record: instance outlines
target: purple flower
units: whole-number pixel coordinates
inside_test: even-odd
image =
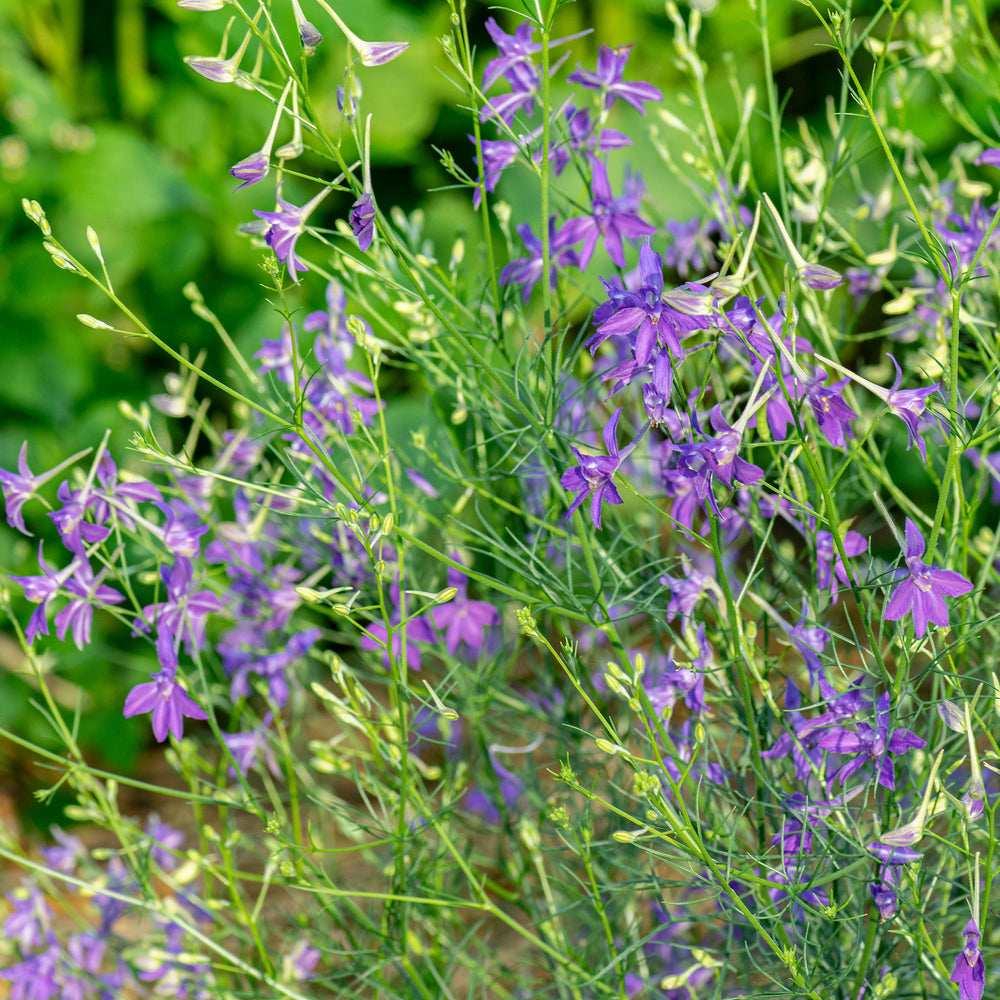
[[[490,192],[494,191],[502,173],[506,168],[515,162],[520,152],[518,144],[512,141],[504,140],[481,140],[482,158],[481,169],[485,191]],[[482,189],[477,183],[473,195],[473,205],[476,210],[480,207],[482,195]],[[471,142],[475,143],[475,136],[468,136]]]
[[[276,212],[263,212],[255,209],[253,213],[270,224],[265,234],[265,242],[272,248],[280,262],[285,264],[293,281],[298,281],[298,273],[308,269],[295,254],[296,241],[306,230],[306,221],[331,188],[326,188],[304,205],[298,207],[284,200],[278,191],[276,198],[279,208]]]
[[[836,604],[840,585],[847,587],[850,583],[846,567],[839,550],[835,549],[832,533],[821,530],[816,532],[816,563],[817,585],[820,590],[830,589],[832,602]],[[842,544],[846,557],[853,557],[867,551],[869,541],[856,531],[849,530],[843,535]]]
[[[92,487],[86,506],[92,509],[95,521],[102,525],[107,523],[113,511],[117,513],[123,526],[131,529],[134,523],[133,519],[124,508],[123,500],[135,503],[140,501],[153,502],[163,500],[160,491],[148,481],[138,480],[123,482],[119,480],[117,466],[108,452],[104,452],[97,465],[96,478],[99,485]]]
[[[925,552],[925,540],[916,525],[907,517],[905,526],[906,546],[905,561],[908,575],[895,589],[883,613],[884,620],[896,621],[912,610],[915,633],[918,638],[925,634],[929,621],[945,629],[949,624],[949,614],[943,596],[962,596],[973,589],[973,584],[958,572],[927,566],[920,558]]]
[[[463,642],[474,658],[482,650],[485,632],[492,627],[500,624],[501,616],[496,607],[488,602],[470,600],[467,595],[468,578],[456,568],[448,568],[448,584],[459,591],[454,600],[445,605],[433,608],[432,615],[435,626],[445,632],[447,652],[455,656]]]
[[[594,315],[597,331],[587,343],[592,355],[611,336],[635,336],[634,345],[636,365],[647,365],[655,349],[662,347],[669,351],[673,360],[679,361],[685,356],[677,332],[706,324],[700,322],[692,323],[689,318],[677,312],[665,300],[661,257],[646,242],[640,247],[639,262],[640,285],[636,291],[629,291],[610,284],[602,278],[609,297],[608,301],[599,306]]]
[[[988,148],[981,153],[974,161],[975,165],[979,166],[986,165],[994,167],[1000,167],[1000,148]]]
[[[353,232],[359,241],[359,247],[362,252],[367,252],[373,240],[376,214],[372,193],[364,192],[352,207],[349,214],[349,223]]]
[[[909,847],[883,844],[879,841],[866,845],[866,850],[885,864],[894,866],[916,862],[923,858],[923,854]]]
[[[579,68],[567,78],[567,82],[580,84],[589,89],[596,89],[600,91],[604,109],[610,108],[618,97],[627,102],[642,114],[645,114],[645,101],[662,101],[663,95],[658,89],[646,82],[623,82],[623,74],[631,51],[632,45],[623,45],[614,49],[602,44],[599,50],[596,72],[586,70]]]
[[[681,278],[686,278],[692,269],[698,272],[704,272],[715,257],[715,243],[712,236],[722,234],[723,228],[717,220],[710,218],[704,220],[698,216],[694,216],[686,223],[675,221],[668,221],[664,226],[673,237],[673,242],[665,254],[665,264],[679,274]]]
[[[500,280],[502,284],[514,283],[523,285],[522,298],[527,302],[536,283],[542,277],[543,263],[543,251],[542,240],[534,235],[530,224],[526,223],[517,226],[517,231],[530,255],[512,261],[501,271]],[[580,237],[575,235],[572,220],[564,224],[557,233],[555,229],[555,215],[549,218],[550,274],[550,288],[555,289],[557,282],[557,268],[577,265],[579,259],[576,252],[566,248],[579,241]]]
[[[802,389],[817,421],[821,432],[834,447],[844,447],[847,439],[852,438],[851,420],[857,419],[857,414],[842,400],[842,393],[849,380],[845,378],[828,386],[823,385],[828,375],[820,369],[815,369],[815,375],[806,381]]]
[[[26,529],[21,511],[24,504],[35,495],[39,487],[51,479],[68,466],[88,452],[82,451],[61,463],[48,472],[34,475],[27,463],[26,456],[28,443],[26,440],[21,447],[18,458],[18,472],[15,473],[0,469],[0,483],[5,497],[7,522],[10,526],[30,537],[31,533]]]
[[[906,425],[908,433],[908,448],[916,444],[925,463],[927,459],[925,443],[918,432],[921,419],[926,407],[927,398],[940,391],[940,386],[936,384],[923,388],[904,390],[899,389],[902,378],[901,368],[895,358],[889,355],[896,370],[896,378],[885,398],[891,412],[902,419]]]
[[[981,1000],[985,989],[985,966],[980,946],[981,934],[975,919],[970,919],[963,932],[965,943],[963,950],[958,954],[949,981],[959,986],[959,1000]]]
[[[502,765],[496,758],[497,747],[491,745],[488,752],[489,762],[496,778],[496,785],[500,800],[508,815],[517,812],[524,790],[524,784],[522,780]],[[498,826],[502,818],[494,797],[490,795],[481,787],[473,787],[464,796],[462,802],[465,809],[480,816],[485,822]]]
[[[282,960],[282,979],[287,982],[294,982],[310,980],[315,978],[314,969],[321,956],[319,949],[310,946],[304,938],[298,942]]]
[[[229,172],[235,178],[242,182],[233,190],[239,190],[246,186],[258,183],[266,177],[270,169],[270,159],[269,154],[261,150],[240,161],[231,167]]]
[[[298,0],[292,0],[293,12],[303,48],[303,52],[306,57],[310,57],[315,54],[316,48],[323,42],[323,37],[316,27],[305,18]]]
[[[612,128],[604,127],[595,128],[588,110],[569,105],[564,112],[567,125],[568,143],[558,145],[551,150],[551,161],[555,175],[560,175],[570,160],[572,153],[579,153],[589,148],[600,155],[613,149],[623,148],[632,144],[632,140],[622,133]]]
[[[48,937],[53,915],[48,903],[34,884],[26,880],[22,880],[23,888],[10,891],[6,894],[6,898],[13,908],[3,923],[3,933],[6,937],[16,939],[21,952],[26,952],[42,946]]]
[[[209,590],[193,591],[193,568],[189,559],[179,556],[170,570],[161,566],[161,577],[167,592],[167,600],[145,606],[142,611],[143,620],[137,620],[134,633],[150,631],[150,623],[156,625],[158,630],[166,629],[173,635],[185,642],[189,653],[203,649],[206,639],[206,621],[209,614],[223,612],[223,606],[218,597]]]
[[[66,581],[76,570],[82,556],[78,556],[70,565],[60,571],[53,571],[44,560],[42,552],[42,543],[39,542],[38,561],[44,575],[23,577],[11,576],[12,580],[22,585],[26,599],[40,606],[33,612],[26,631],[27,642],[34,642],[37,635],[49,635],[48,617],[48,606],[52,599],[61,593]]]
[[[595,160],[593,166],[592,199],[592,215],[570,220],[563,229],[568,229],[568,242],[572,244],[584,240],[584,245],[580,253],[579,268],[585,270],[593,254],[598,238],[603,238],[604,246],[613,263],[620,267],[626,267],[622,237],[638,238],[655,234],[656,228],[635,215],[637,198],[628,193],[617,199],[613,197],[605,165],[601,160]]]
[[[516,69],[525,64],[532,65],[531,56],[542,50],[542,45],[533,41],[534,27],[530,23],[524,22],[515,29],[514,35],[507,34],[499,26],[494,18],[490,17],[484,24],[500,55],[491,60],[484,69],[482,88],[484,92],[501,76],[509,78]],[[589,33],[589,30],[559,39],[549,41],[549,48],[560,45]]]
[[[623,504],[623,500],[613,482],[613,477],[624,457],[617,445],[617,427],[622,411],[620,406],[614,413],[601,434],[608,452],[608,456],[585,456],[575,447],[570,447],[581,464],[565,471],[560,479],[564,489],[578,491],[566,515],[567,522],[587,497],[591,496],[591,514],[594,526],[600,530],[602,502],[606,501],[613,505]]]
[[[275,778],[281,778],[281,772],[268,739],[268,734],[273,715],[269,712],[265,716],[260,725],[247,731],[230,734],[223,734],[223,739],[231,754],[240,773],[245,777],[250,769],[264,764]],[[235,771],[231,766],[229,774],[234,775]]]
[[[152,712],[152,724],[154,735],[158,742],[164,742],[169,731],[177,740],[183,736],[183,721],[185,717],[198,720],[208,719],[206,713],[195,703],[176,680],[178,662],[171,635],[165,630],[158,635],[157,650],[162,669],[151,676],[151,681],[137,685],[127,695],[123,711],[124,718]]]
[[[169,551],[177,557],[193,558],[198,556],[200,551],[200,537],[210,530],[210,526],[203,522],[202,516],[196,509],[180,499],[174,499],[156,505],[165,516],[165,522],[162,529],[163,542]]]
[[[95,577],[88,561],[84,558],[76,562],[75,573],[65,581],[64,590],[72,596],[70,601],[54,618],[58,638],[63,641],[67,632],[72,629],[74,644],[81,650],[90,642],[94,606],[102,607],[122,603],[126,598],[119,592],[100,583],[107,571],[106,567]]]
[[[680,472],[694,481],[696,492],[700,500],[708,498],[713,510],[717,508],[712,486],[713,477],[731,489],[734,482],[738,485],[753,485],[763,478],[763,470],[741,458],[738,453],[742,438],[741,432],[726,422],[717,404],[711,411],[710,418],[711,425],[717,432],[716,436],[702,441],[676,446],[678,457],[677,465]]]
[[[927,742],[907,729],[890,730],[890,697],[887,691],[878,700],[876,706],[876,727],[861,722],[857,723],[857,732],[851,732],[841,728],[834,728],[820,736],[816,741],[816,746],[833,753],[852,755],[852,759],[843,764],[828,780],[828,786],[837,780],[842,784],[869,762],[874,765],[877,783],[890,790],[895,790],[894,764],[889,754],[902,754],[912,748],[923,748]]]

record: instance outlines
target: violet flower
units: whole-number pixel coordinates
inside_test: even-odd
[[[167,600],[145,606],[142,610],[142,618],[137,619],[133,634],[150,631],[150,622],[159,630],[167,629],[175,638],[185,642],[188,654],[203,649],[206,641],[206,622],[209,614],[222,612],[224,608],[218,597],[209,590],[193,591],[193,569],[189,558],[178,556],[172,568],[161,567],[161,578],[166,591]]]
[[[922,534],[914,523],[908,517],[905,524],[907,577],[898,584],[883,612],[883,618],[888,621],[896,621],[912,611],[915,632],[918,639],[926,633],[928,621],[945,629],[949,624],[949,614],[943,596],[961,596],[973,590],[973,584],[958,572],[927,566],[920,558],[924,553],[926,544]]]
[[[36,475],[32,473],[26,459],[28,443],[26,440],[21,447],[18,458],[18,473],[0,469],[0,482],[6,502],[6,515],[8,524],[22,533],[31,537],[24,524],[22,512],[23,505],[36,494],[38,488],[69,466],[88,453],[90,449],[79,452],[47,472]]]
[[[39,576],[11,577],[14,582],[21,584],[26,599],[39,605],[32,614],[26,630],[26,638],[29,643],[33,643],[38,635],[49,635],[48,614],[48,604],[62,592],[66,581],[76,570],[83,556],[77,556],[69,566],[57,571],[51,569],[45,561],[42,552],[42,543],[39,542],[38,561],[43,574]]]
[[[285,263],[293,281],[298,281],[298,272],[309,270],[297,256],[295,250],[297,240],[306,230],[307,219],[329,192],[331,188],[327,187],[300,208],[284,200],[278,191],[276,198],[279,207],[278,211],[268,212],[254,210],[254,214],[270,224],[265,234],[265,241],[272,249],[280,262]]]
[[[985,989],[985,966],[980,946],[981,934],[975,919],[970,919],[963,932],[965,943],[961,952],[957,955],[949,981],[959,986],[959,1000],[981,1000]]]
[[[523,284],[522,299],[527,302],[536,283],[543,275],[543,247],[541,238],[536,237],[530,224],[524,223],[516,226],[529,256],[513,260],[501,271],[500,280],[502,284]],[[549,218],[550,275],[550,287],[554,290],[557,284],[557,270],[563,267],[579,265],[579,258],[577,252],[568,248],[581,239],[575,232],[572,219],[555,232],[555,215]]]
[[[354,234],[358,238],[360,251],[367,252],[374,238],[374,227],[376,212],[373,199],[371,179],[370,138],[371,117],[370,113],[366,120],[364,143],[363,188],[361,194],[352,207],[349,214],[349,224]]]
[[[280,779],[282,774],[269,741],[268,735],[273,716],[269,711],[265,716],[260,725],[247,731],[223,735],[223,740],[230,752],[241,775],[245,778],[250,769],[264,764],[274,777]],[[235,777],[235,769],[231,766],[228,773]]]
[[[185,56],[184,61],[189,67],[200,75],[213,82],[226,83],[234,83],[239,75],[239,65],[253,36],[253,30],[248,31],[240,45],[231,58],[225,59],[224,54],[228,44],[229,26],[227,26],[221,44],[218,57],[210,57]],[[254,19],[255,26],[260,13]]]
[[[484,140],[480,142],[482,153],[482,161],[480,166],[483,182],[482,186],[476,184],[473,194],[473,208],[479,210],[484,188],[489,194],[494,191],[504,170],[516,161],[520,152],[518,144],[508,140]],[[475,144],[475,137],[470,135],[469,140]]]
[[[323,0],[319,0],[320,4],[336,23],[346,37],[348,41],[358,54],[362,65],[369,67],[379,66],[394,60],[409,48],[410,42],[366,42],[351,31],[330,5]]]
[[[351,208],[348,221],[354,235],[358,238],[360,251],[366,252],[373,242],[376,213],[372,194],[366,191],[358,199]]]
[[[701,323],[693,324],[690,319],[671,307],[665,300],[661,257],[646,242],[641,245],[639,255],[639,271],[642,284],[634,292],[619,288],[602,279],[610,299],[598,307],[594,314],[597,331],[587,342],[592,355],[611,336],[635,336],[633,344],[636,364],[642,366],[648,364],[655,348],[664,347],[675,361],[680,361],[685,356],[677,332],[706,324]]]
[[[457,654],[463,642],[473,657],[478,656],[483,646],[485,633],[491,628],[500,624],[501,616],[496,607],[488,602],[470,600],[467,595],[468,578],[459,570],[449,566],[448,575],[448,585],[457,589],[456,597],[447,604],[435,607],[431,612],[436,628],[445,632],[447,652],[453,656]]]
[[[151,676],[151,681],[137,685],[127,695],[123,710],[123,717],[131,717],[139,714],[152,713],[152,724],[154,735],[158,742],[163,742],[169,733],[179,740],[183,734],[183,721],[185,717],[203,721],[209,717],[177,682],[178,659],[170,633],[165,630],[160,632],[157,641],[157,652],[161,665],[161,670]]]
[[[293,13],[303,48],[303,54],[307,57],[314,55],[317,47],[323,40],[323,36],[315,26],[305,18],[298,0],[292,0]]]
[[[630,452],[634,444],[628,447],[624,454],[619,450],[617,442],[617,426],[623,410],[620,406],[614,413],[601,434],[608,456],[585,456],[575,447],[571,445],[571,450],[579,460],[580,464],[565,471],[561,478],[561,485],[566,489],[578,492],[565,516],[567,522],[588,496],[591,498],[591,516],[595,528],[600,529],[602,505],[605,501],[613,505],[621,505],[623,501],[613,481],[613,476],[620,466],[624,457]]]
[[[873,763],[877,784],[895,792],[894,764],[890,754],[900,755],[913,748],[926,747],[926,741],[905,728],[890,730],[890,697],[887,691],[876,702],[876,727],[861,722],[857,723],[857,733],[834,727],[816,740],[816,746],[833,753],[852,755],[852,759],[843,764],[828,778],[828,786],[837,781],[842,784],[867,763]]]
[[[577,70],[567,77],[567,82],[582,84],[585,88],[599,90],[604,110],[610,108],[617,98],[621,98],[644,115],[646,101],[662,101],[663,95],[657,88],[646,82],[624,82],[623,75],[631,51],[632,45],[623,45],[613,49],[601,44],[597,61],[596,72],[585,70],[578,66]]]
[[[288,92],[294,84],[294,79],[290,77],[278,101],[276,110],[270,130],[261,149],[233,166],[229,171],[231,175],[242,182],[235,190],[239,190],[244,187],[259,182],[266,177],[270,169],[270,158],[278,127],[282,119]]]
[[[587,109],[578,109],[570,104],[564,111],[567,127],[567,143],[552,148],[550,152],[550,160],[555,175],[560,175],[571,159],[571,154],[591,150],[597,154],[602,154],[613,149],[623,148],[632,144],[632,140],[621,132],[607,127],[600,127],[595,130],[595,126]]]
[[[829,588],[832,603],[837,603],[840,586],[849,587],[850,583],[845,563],[834,544],[832,534],[824,530],[816,531],[816,572],[818,589],[823,590]],[[842,544],[844,554],[849,558],[859,555],[868,550],[868,540],[856,531],[849,530],[844,533]]]
[[[634,199],[627,194],[619,198],[613,197],[605,164],[599,159],[593,163],[592,196],[592,215],[570,220],[565,227],[571,236],[570,243],[584,242],[580,255],[579,267],[584,271],[591,260],[599,236],[603,239],[604,247],[613,263],[620,267],[625,267],[623,237],[636,239],[654,234],[657,229],[635,214]]]
[[[65,580],[64,589],[71,596],[71,600],[54,618],[58,638],[62,641],[71,628],[74,644],[81,650],[91,641],[91,629],[95,605],[101,607],[122,603],[126,599],[120,592],[101,583],[107,571],[106,567],[95,577],[88,561],[84,558],[76,562],[74,574]]]
[[[506,34],[499,26],[494,18],[490,17],[484,24],[500,55],[491,60],[484,69],[482,88],[484,92],[501,76],[508,76],[519,66],[531,62],[531,56],[542,50],[542,45],[533,41],[535,27],[526,21],[520,24],[513,35]],[[573,35],[548,41],[550,48],[561,45],[590,33],[589,29]]]

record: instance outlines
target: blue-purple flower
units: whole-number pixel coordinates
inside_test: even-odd
[[[157,638],[157,651],[162,669],[151,676],[151,680],[136,686],[127,695],[123,711],[125,718],[140,714],[151,713],[154,736],[159,742],[163,742],[169,733],[179,740],[183,734],[183,721],[185,717],[198,720],[208,719],[206,713],[186,692],[177,680],[178,661],[172,638],[165,629]]]
[[[605,501],[614,506],[624,502],[612,480],[624,458],[617,445],[617,426],[623,410],[620,406],[614,413],[601,434],[608,453],[607,456],[591,456],[582,454],[576,447],[570,446],[581,464],[565,471],[561,478],[561,484],[566,489],[578,492],[565,516],[567,521],[589,495],[591,502],[591,514],[594,526],[600,530],[602,505]]]
[[[352,207],[349,214],[349,224],[354,234],[358,238],[360,251],[366,252],[373,242],[376,213],[372,193],[364,192],[357,200]]]
[[[907,517],[905,526],[906,548],[906,578],[898,584],[885,608],[883,616],[886,621],[897,621],[912,611],[915,633],[918,638],[925,634],[929,621],[945,629],[949,624],[949,613],[943,598],[947,596],[961,596],[973,590],[973,584],[958,572],[928,566],[921,560],[926,544],[922,534],[914,523]]]
[[[985,965],[980,946],[981,934],[975,919],[970,919],[963,932],[964,940],[964,948],[957,955],[949,981],[959,986],[959,1000],[982,1000],[985,988]]]
[[[830,776],[827,784],[832,785],[836,781],[842,784],[852,775],[869,763],[873,765],[877,783],[890,790],[895,790],[895,779],[893,759],[889,755],[900,755],[913,748],[923,748],[927,742],[906,728],[890,729],[890,695],[886,692],[876,702],[876,723],[875,727],[858,721],[856,733],[836,726],[816,739],[816,746],[836,754],[851,755],[851,760],[847,761]]]
[[[624,82],[623,77],[624,70],[628,61],[632,45],[623,45],[613,49],[601,44],[595,72],[579,68],[567,78],[567,82],[580,84],[589,89],[595,89],[600,92],[603,108],[610,108],[617,98],[621,98],[641,113],[645,115],[645,103],[651,101],[662,101],[663,95],[657,88],[646,82]]]
[[[280,262],[285,263],[294,282],[298,280],[298,272],[307,271],[307,267],[296,255],[296,241],[306,230],[306,220],[329,192],[330,188],[325,188],[306,204],[300,207],[285,201],[278,192],[275,197],[279,207],[277,211],[269,212],[254,210],[254,214],[270,224],[265,234],[265,241],[272,249]]]

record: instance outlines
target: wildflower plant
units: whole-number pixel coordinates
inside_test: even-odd
[[[261,149],[230,172],[261,195],[243,230],[274,309],[273,334],[248,358],[193,284],[185,292],[231,353],[230,371],[211,371],[119,297],[97,234],[55,233],[39,203],[24,203],[54,263],[107,296],[107,317],[80,315],[85,326],[151,342],[179,366],[170,393],[126,410],[136,427],[129,448],[108,439],[48,471],[33,472],[30,441],[1,480],[9,525],[20,533],[51,519],[35,573],[12,580],[35,609],[26,625],[8,593],[3,601],[61,753],[9,731],[3,737],[39,756],[77,799],[48,847],[0,846],[25,875],[8,893],[0,974],[17,1000],[63,996],[694,997],[982,997],[1000,981],[995,897],[999,690],[995,670],[1000,562],[998,428],[996,141],[953,79],[966,78],[998,100],[997,47],[980,3],[952,4],[932,32],[920,12],[885,3],[869,20],[805,3],[842,70],[824,134],[781,118],[763,0],[754,5],[766,74],[763,97],[730,70],[739,127],[724,133],[708,103],[698,12],[666,4],[684,84],[702,119],[684,121],[663,106],[668,82],[635,79],[628,63],[640,40],[560,36],[557,2],[485,22],[496,51],[474,52],[465,3],[447,0],[451,31],[441,41],[473,145],[441,159],[482,225],[441,248],[372,181],[369,140],[380,120],[358,81],[408,53],[408,41],[364,42],[326,0],[290,0],[287,36],[271,2],[180,3],[193,16],[222,16],[218,57],[188,56],[192,70],[275,106]],[[95,616],[118,620],[152,669],[134,672],[121,717],[140,720],[181,782],[167,787],[101,770],[78,746],[76,717],[52,693],[56,640],[90,649]],[[943,169],[921,154],[896,95],[931,85],[969,137]],[[308,61],[322,60],[337,36],[351,54],[334,116],[309,88]],[[127,785],[173,803],[171,822],[121,811]],[[628,168],[628,150],[650,131],[662,165],[644,177]],[[695,215],[663,218],[661,190],[683,183]],[[510,182],[530,188],[535,210],[520,219],[500,198]],[[385,387],[405,381],[422,406],[420,418]],[[304,148],[323,169],[311,174],[294,162]],[[213,416],[209,394],[232,405]]]

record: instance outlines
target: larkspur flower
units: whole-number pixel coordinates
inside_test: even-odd
[[[580,84],[589,89],[599,90],[604,110],[610,108],[619,97],[644,115],[646,102],[663,100],[663,95],[657,88],[646,82],[625,82],[623,78],[624,70],[629,58],[632,45],[623,45],[613,49],[601,44],[597,61],[596,72],[583,69],[579,64],[576,71],[567,77],[567,82]]]
[[[307,58],[314,55],[317,48],[323,41],[323,36],[315,26],[305,18],[299,0],[292,0],[293,12],[304,54]]]
[[[27,452],[28,442],[24,441],[19,452],[17,473],[0,469],[0,484],[5,498],[7,522],[10,526],[31,537],[24,524],[22,510],[25,503],[36,495],[39,488],[69,466],[88,453],[90,449],[79,452],[47,472],[36,475],[32,473],[27,461]]]
[[[615,129],[595,125],[588,110],[569,105],[564,112],[567,130],[567,141],[550,150],[550,160],[554,173],[560,175],[570,160],[573,153],[579,154],[587,150],[599,155],[614,149],[623,148],[632,144],[632,139]]]
[[[298,273],[309,269],[296,255],[296,241],[306,230],[306,223],[309,217],[332,188],[326,187],[301,208],[284,200],[278,191],[276,198],[279,207],[277,211],[269,212],[254,210],[254,214],[270,224],[265,234],[265,241],[272,249],[280,262],[285,264],[293,281],[298,281]]]
[[[125,600],[124,595],[101,582],[108,570],[106,566],[94,577],[89,561],[85,558],[75,561],[76,569],[64,582],[64,592],[71,596],[69,603],[55,615],[54,622],[59,639],[63,641],[68,631],[72,630],[74,644],[81,650],[90,642],[94,608],[120,604]]]
[[[627,193],[619,198],[613,196],[604,162],[596,158],[593,164],[591,215],[570,220],[566,225],[572,243],[583,241],[580,257],[579,268],[585,270],[594,252],[598,238],[602,238],[605,249],[614,264],[625,268],[623,238],[639,238],[653,235],[656,231],[655,227],[641,219],[636,213],[638,206],[634,197]]]
[[[236,81],[240,73],[239,66],[254,34],[252,30],[247,32],[242,42],[233,55],[227,59],[223,57],[227,47],[231,20],[224,33],[218,57],[185,56],[184,61],[191,69],[212,82],[231,83]],[[253,22],[255,26],[260,16],[259,11]]]
[[[981,934],[975,919],[970,919],[963,932],[964,948],[957,955],[949,981],[957,985],[959,989],[959,1000],[981,1000],[985,990],[985,965],[980,946]]]
[[[365,126],[363,160],[363,185],[361,194],[352,207],[349,214],[349,224],[354,234],[358,238],[360,251],[367,252],[374,238],[376,213],[372,192],[371,171],[370,136],[372,115],[368,114]]]
[[[943,598],[947,596],[961,596],[973,590],[973,584],[958,572],[928,566],[921,560],[926,544],[922,534],[914,523],[907,517],[905,526],[906,552],[905,559],[906,569],[905,578],[898,584],[884,610],[883,619],[896,622],[912,611],[915,634],[919,638],[925,634],[929,621],[945,629],[949,624],[949,613]]]
[[[610,299],[595,310],[593,319],[598,331],[586,342],[592,354],[611,336],[623,336],[632,338],[636,364],[642,366],[648,364],[654,351],[661,347],[670,352],[671,359],[678,362],[683,359],[684,353],[678,334],[706,324],[694,323],[669,305],[665,299],[661,257],[646,242],[641,245],[639,255],[640,286],[634,291],[622,289],[601,278]]]
[[[333,8],[323,0],[319,0],[320,4],[336,23],[358,55],[362,64],[367,67],[374,67],[382,65],[391,61],[404,53],[410,46],[410,42],[368,42],[362,39],[349,29]]]
[[[927,458],[925,444],[919,433],[922,424],[937,424],[935,418],[924,416],[928,398],[941,392],[941,387],[937,383],[917,389],[900,389],[902,378],[902,370],[895,357],[888,354],[897,373],[893,385],[887,390],[832,361],[819,355],[817,359],[835,368],[873,393],[885,402],[891,412],[902,420],[907,427],[908,437],[908,448],[916,444],[925,463]]]
[[[136,620],[134,634],[149,631],[151,625],[167,630],[179,640],[184,642],[189,653],[203,649],[206,641],[206,622],[209,614],[220,613],[224,610],[222,603],[215,594],[207,590],[193,591],[193,566],[188,558],[179,555],[171,568],[161,567],[161,578],[166,591],[166,600],[145,606],[142,610],[142,618]]]
[[[816,571],[817,587],[821,590],[830,589],[832,603],[837,603],[839,588],[850,586],[850,580],[846,566],[839,550],[835,545],[831,532],[819,529],[816,533]],[[849,530],[843,533],[842,544],[844,553],[848,558],[852,558],[868,550],[868,540],[856,531]],[[810,524],[814,526],[814,521],[810,518]],[[799,528],[806,534],[806,528]]]
[[[522,299],[527,302],[535,285],[543,274],[543,247],[541,238],[536,237],[530,224],[524,223],[516,226],[529,256],[513,260],[501,271],[500,280],[502,284],[523,284]],[[549,277],[551,289],[556,289],[558,268],[578,265],[579,259],[577,252],[567,248],[578,241],[570,223],[566,223],[556,232],[555,227],[555,218],[554,214],[549,220],[550,269]]]
[[[209,718],[205,712],[186,692],[177,680],[178,659],[170,633],[164,629],[157,637],[157,653],[162,668],[151,676],[152,680],[135,686],[127,695],[122,713],[126,718],[141,714],[151,713],[154,736],[158,742],[163,742],[169,733],[179,740],[183,734],[183,718],[202,720]]]
[[[576,491],[577,495],[573,500],[566,515],[567,522],[588,496],[591,500],[591,515],[594,526],[600,530],[602,505],[605,501],[614,506],[624,502],[612,480],[624,457],[617,444],[617,426],[623,410],[620,406],[614,413],[601,434],[608,453],[607,456],[590,456],[582,454],[576,447],[570,446],[581,464],[565,471],[561,478],[561,484],[565,489]],[[626,452],[631,450],[631,445]]]
[[[446,646],[448,653],[454,656],[463,644],[473,657],[477,656],[483,647],[485,634],[492,628],[500,624],[501,616],[496,607],[488,602],[470,600],[467,594],[468,578],[459,570],[449,566],[448,575],[448,585],[458,590],[455,598],[447,604],[435,607],[431,613],[436,627],[445,633]]]
[[[270,169],[270,158],[279,125],[283,117],[287,96],[290,89],[294,84],[294,80],[290,77],[278,101],[276,110],[270,130],[261,149],[251,155],[230,168],[230,174],[241,182],[235,190],[257,183],[266,177]]]
[[[484,92],[502,76],[508,76],[515,67],[526,63],[530,64],[532,55],[542,50],[542,44],[532,41],[535,29],[529,22],[524,22],[516,27],[513,36],[502,31],[494,17],[490,17],[484,25],[500,55],[491,60],[484,69],[482,87]],[[573,35],[548,41],[549,49],[589,34],[589,29]]]
[[[376,213],[372,193],[365,192],[357,200],[352,207],[349,214],[349,224],[354,234],[358,238],[360,251],[366,252],[373,242]]]
[[[38,561],[43,574],[39,576],[11,577],[14,582],[21,584],[26,599],[39,605],[33,613],[26,630],[26,640],[32,644],[39,635],[49,635],[48,608],[50,602],[63,591],[67,579],[74,574],[83,556],[78,556],[66,567],[60,570],[52,570],[44,560],[41,541],[38,550]]]
[[[901,755],[912,749],[926,747],[926,741],[905,728],[890,729],[890,697],[887,691],[876,702],[876,725],[873,727],[863,722],[858,722],[856,732],[837,727],[821,735],[815,742],[818,747],[836,754],[851,755],[852,759],[840,766],[828,779],[828,786],[836,781],[841,784],[868,763],[872,763],[878,784],[895,792],[895,776],[893,759],[889,755]]]
[[[270,712],[265,715],[260,725],[244,732],[223,734],[223,740],[230,752],[240,773],[245,777],[250,769],[264,765],[274,777],[280,779],[282,773],[270,744],[269,731],[273,717]],[[230,775],[235,775],[235,769],[231,766],[229,771]]]

